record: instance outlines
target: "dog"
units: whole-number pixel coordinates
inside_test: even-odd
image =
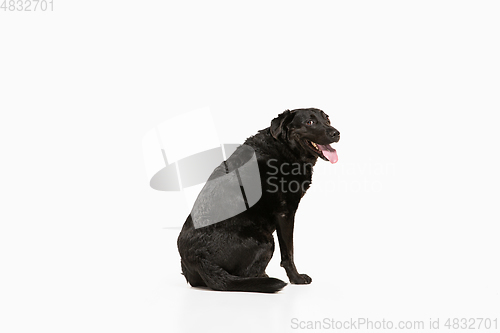
[[[181,230],[177,243],[181,259],[182,273],[192,287],[206,287],[220,291],[234,291],[272,293],[279,291],[288,284],[279,279],[268,277],[265,270],[273,254],[275,246],[273,234],[276,230],[281,254],[281,264],[292,284],[310,284],[312,280],[308,275],[299,273],[294,262],[293,233],[295,213],[301,199],[311,184],[313,168],[318,158],[335,163],[338,159],[336,151],[329,145],[340,140],[340,132],[331,125],[327,114],[316,108],[285,110],[272,120],[269,127],[248,138],[229,158],[216,168],[201,191]],[[248,179],[249,172],[244,171],[253,159],[258,169],[258,178]],[[256,196],[243,191],[248,187],[241,184],[257,185]],[[254,201],[250,207],[249,202],[253,195]],[[233,207],[244,207],[238,210]]]

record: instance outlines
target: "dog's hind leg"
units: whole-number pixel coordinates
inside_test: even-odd
[[[273,255],[274,249],[274,242],[271,237],[271,241],[266,243],[261,243],[255,248],[253,253],[247,255],[247,257],[253,257],[253,261],[245,267],[243,267],[235,274],[237,275],[247,277],[268,277],[265,271]]]

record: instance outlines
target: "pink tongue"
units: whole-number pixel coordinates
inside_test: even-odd
[[[337,162],[338,161],[338,157],[335,149],[334,149],[329,145],[318,145],[323,154],[332,164]]]

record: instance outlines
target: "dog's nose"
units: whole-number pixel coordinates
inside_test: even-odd
[[[333,138],[338,137],[340,136],[340,132],[337,130],[333,128],[328,131],[328,135]]]

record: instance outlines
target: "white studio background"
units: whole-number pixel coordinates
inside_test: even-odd
[[[0,11],[0,147],[2,153],[0,231],[0,331],[5,332],[160,332],[293,331],[291,320],[344,319],[366,317],[375,320],[424,320],[446,318],[496,317],[500,311],[499,296],[498,130],[500,60],[500,4],[495,1],[316,1],[233,2],[97,1],[54,1],[53,12]],[[181,275],[175,240],[185,218],[182,194],[157,192],[148,187],[141,147],[143,135],[156,125],[176,115],[206,106],[210,107],[221,143],[238,143],[266,127],[277,114],[288,108],[317,107],[326,111],[341,134],[336,165],[318,161],[311,188],[298,209],[296,227],[296,265],[314,279],[310,286],[288,286],[278,295],[211,292],[189,288]],[[286,280],[277,249],[267,273]],[[180,124],[186,136],[195,136],[188,122]]]

